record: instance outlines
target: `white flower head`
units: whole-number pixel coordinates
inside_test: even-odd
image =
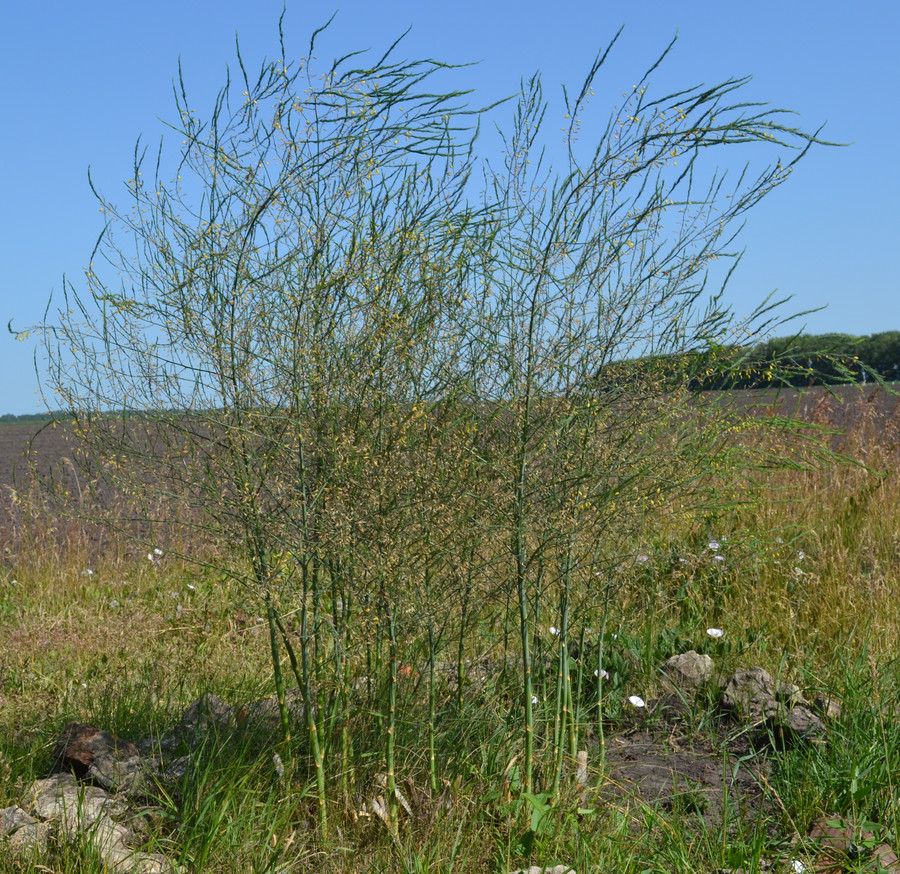
[[[158,548],[154,548],[152,553],[156,556],[161,557],[165,554],[162,550]]]
[[[594,676],[600,679],[604,680],[608,680],[609,676],[608,672],[604,669],[601,668],[594,671]]]
[[[798,860],[791,860],[791,870],[796,874],[804,874],[806,869],[802,862]]]
[[[724,630],[717,628],[708,628],[706,631],[707,635],[713,638],[720,638],[724,636]]]
[[[82,576],[92,576],[95,572],[91,569],[86,569],[82,572]]]
[[[803,561],[805,558],[805,554],[803,550],[798,550],[797,557],[798,561]]]
[[[194,585],[190,584],[186,584],[186,588],[191,591],[195,591],[196,589],[196,587]]]
[[[553,626],[550,626],[549,631],[551,635],[555,636],[559,636],[561,632],[559,631],[561,630]]]
[[[536,705],[538,704],[538,700],[537,696],[532,695],[531,703],[534,705]]]
[[[633,695],[628,698],[629,703],[636,708],[645,708],[645,701],[639,696]]]
[[[715,540],[710,540],[708,543],[708,549],[712,551],[718,551],[720,548],[720,543]]]
[[[646,554],[638,554],[635,558],[635,562],[642,564],[646,564],[651,561],[650,557]]]
[[[719,554],[717,554],[713,556],[713,560],[717,562],[723,562],[726,560],[724,555]]]

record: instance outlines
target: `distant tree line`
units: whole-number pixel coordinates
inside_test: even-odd
[[[692,386],[698,390],[714,390],[768,388],[776,386],[803,387],[813,385],[832,385],[900,380],[900,331],[888,331],[868,336],[858,336],[836,333],[773,338],[755,346],[713,346],[694,356],[685,365],[692,370]]]
[[[65,417],[64,413],[58,411],[56,412],[43,412],[23,414],[18,415],[9,413],[0,415],[0,424],[6,424],[36,422],[47,422]]]

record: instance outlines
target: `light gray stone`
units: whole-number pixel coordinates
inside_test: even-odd
[[[567,865],[557,865],[551,867],[531,866],[525,869],[520,869],[510,874],[576,874],[575,869]]]
[[[32,854],[42,854],[47,851],[52,833],[52,827],[50,823],[35,822],[21,826],[6,838],[2,839],[2,843],[7,847],[12,855],[17,856]]]
[[[738,716],[755,724],[763,722],[777,713],[778,705],[776,698],[776,685],[770,674],[760,667],[738,668],[726,684],[722,701],[724,707]]]
[[[664,676],[664,686],[667,690],[685,693],[695,693],[714,677],[714,664],[712,658],[708,655],[691,650],[684,653],[673,656],[663,664],[662,669]]]
[[[10,807],[0,810],[0,836],[8,836],[21,827],[25,825],[35,824],[37,820],[29,815],[24,809],[14,805]]]

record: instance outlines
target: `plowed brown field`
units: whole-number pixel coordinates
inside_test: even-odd
[[[821,388],[814,388],[800,392],[794,390],[774,391],[743,391],[735,393],[733,399],[738,408],[770,411],[774,408],[787,417],[796,416],[844,432],[850,432],[866,425],[872,429],[871,437],[900,445],[900,396],[876,387],[839,386],[827,391]],[[46,423],[27,422],[0,425],[0,489],[5,489],[28,478],[29,458],[43,470],[71,456],[73,448],[69,431],[65,424],[50,425]]]

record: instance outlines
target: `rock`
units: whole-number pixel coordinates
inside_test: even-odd
[[[118,874],[169,874],[174,870],[164,856],[137,851],[128,845],[135,841],[134,830],[115,818],[127,815],[128,805],[112,798],[100,787],[79,784],[73,774],[60,773],[43,780],[37,780],[26,791],[26,802],[43,822],[39,823],[23,811],[30,823],[19,814],[11,813],[8,819],[22,823],[11,837],[16,838],[25,828],[44,829],[47,835],[54,824],[63,838],[71,842],[81,837],[89,841],[103,860],[107,869]]]
[[[882,843],[873,850],[869,864],[864,870],[873,874],[900,874],[900,860],[890,845],[886,843]]]
[[[76,723],[69,723],[57,740],[54,753],[56,761],[54,771],[71,770],[77,777],[90,780],[107,790],[130,795],[144,795],[150,789],[146,763],[142,760],[138,746],[107,731]]]
[[[820,817],[812,823],[808,835],[817,845],[823,848],[841,853],[847,853],[853,844],[853,829],[848,822],[838,815],[833,814]]]
[[[189,706],[180,720],[173,729],[165,734],[148,737],[137,741],[135,746],[140,754],[146,757],[164,756],[181,750],[182,753],[195,749],[210,737],[226,739],[233,733],[235,726],[235,710],[217,696],[206,693]],[[156,761],[153,770],[160,771],[165,775],[166,769]]]
[[[567,865],[558,865],[551,867],[531,866],[525,869],[520,869],[510,874],[576,874],[575,869]]]
[[[835,814],[820,817],[812,823],[808,834],[810,838],[822,851],[816,870],[828,870],[841,871],[861,855],[866,856],[866,864],[853,870],[884,874],[900,874],[900,861],[888,843],[881,843],[869,853],[864,849],[875,844],[875,833],[856,830],[849,820]]]
[[[825,736],[825,727],[821,720],[803,700],[798,688],[788,683],[778,689],[771,675],[761,668],[754,667],[747,669],[738,669],[726,684],[723,697],[723,707],[738,717],[762,729],[757,738],[762,743],[773,743],[776,747],[784,748],[798,741],[809,741]]]
[[[212,733],[218,736],[227,736],[234,728],[234,709],[226,704],[223,700],[212,694],[205,694],[188,707],[174,733],[190,747],[196,747]]]
[[[0,836],[5,837],[11,834],[22,826],[35,824],[38,821],[32,817],[24,810],[17,806],[12,806],[0,811]]]
[[[738,668],[726,684],[722,701],[724,707],[742,719],[750,721],[755,724],[763,722],[777,711],[776,688],[775,683],[770,674],[760,667]]]
[[[714,675],[714,663],[710,656],[691,650],[681,654],[673,656],[666,661],[662,667],[666,683],[671,691],[686,693],[694,693],[701,689]]]
[[[839,700],[833,697],[818,692],[814,697],[813,705],[817,712],[824,718],[830,720],[836,720],[840,718],[841,714],[841,704]]]
[[[280,710],[277,697],[269,696],[244,705],[235,709],[235,721],[244,730],[280,731],[281,726]],[[305,709],[299,688],[293,687],[285,692],[285,702],[291,721],[295,724],[302,724],[305,717]]]
[[[36,853],[43,853],[47,851],[52,833],[52,826],[48,823],[36,823],[19,829],[9,836],[5,842],[13,855],[18,855]]]
[[[825,726],[819,718],[809,707],[802,705],[796,705],[788,711],[783,720],[784,725],[800,738],[820,737],[825,735]]]
[[[73,775],[65,773],[54,775],[47,779],[37,780],[26,790],[24,803],[39,819],[58,822],[61,832],[68,838],[83,830],[91,829],[101,818],[124,814],[128,807],[122,802],[113,800],[101,787],[80,785]]]
[[[140,757],[139,749],[132,743],[119,738],[109,732],[89,726],[76,723],[68,723],[57,740],[54,753],[58,769],[70,769],[78,776],[84,778],[98,759],[103,759],[105,770],[114,771],[116,761],[124,762]]]
[[[784,683],[779,686],[777,690],[777,700],[789,708],[798,705],[809,706],[809,703],[805,700],[799,687],[791,683]]]
[[[36,852],[43,852],[47,849],[52,829],[50,823],[42,823],[30,815],[23,809],[17,806],[12,806],[0,811],[0,846],[5,846],[12,856],[16,856]]]

